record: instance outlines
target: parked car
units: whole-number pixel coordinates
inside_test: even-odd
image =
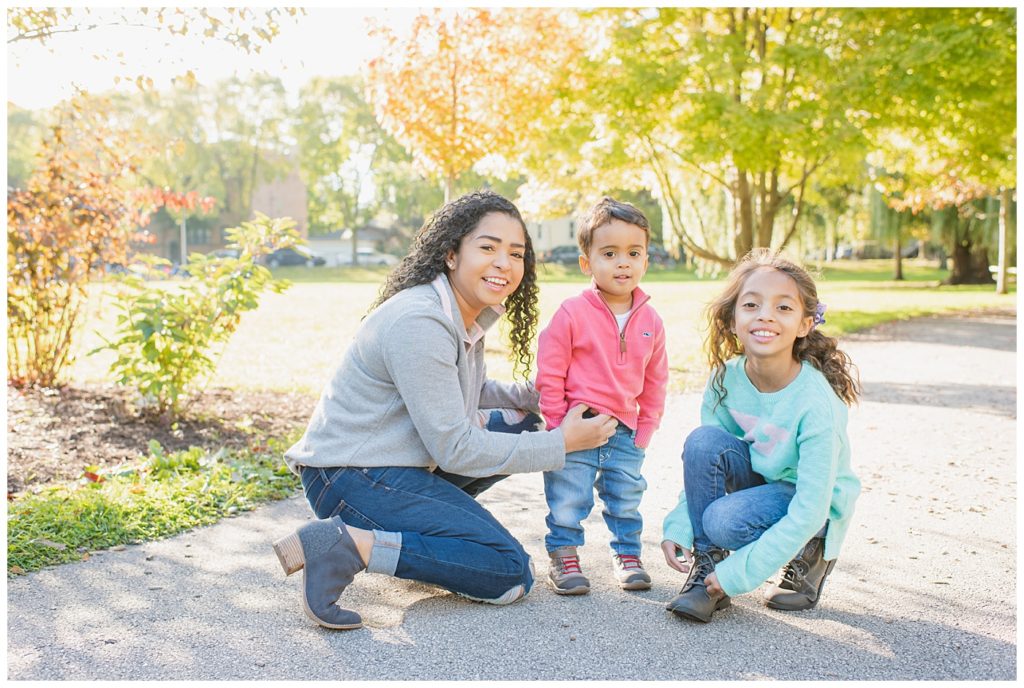
[[[873,259],[888,259],[893,257],[893,253],[887,246],[880,242],[875,240],[862,240],[854,242],[853,247],[853,258],[858,260]]]
[[[657,265],[663,267],[675,267],[676,261],[668,252],[664,247],[656,244],[650,244],[648,247],[648,257],[650,265]]]
[[[265,258],[267,266],[274,268],[282,266],[287,266],[304,265],[308,267],[321,266],[326,262],[324,258],[309,253],[305,253],[293,248],[282,248],[275,251]]]
[[[580,254],[578,246],[574,245],[563,245],[552,248],[541,257],[542,262],[548,262],[557,263],[565,265],[577,265]]]
[[[383,253],[370,249],[357,249],[358,264],[364,266],[383,266],[390,267],[398,264],[399,258],[390,254]],[[340,262],[341,265],[351,265],[353,264],[351,255],[341,257]]]
[[[901,257],[906,258],[916,258],[920,255],[921,242],[915,241],[909,245],[902,248],[901,253]]]
[[[239,258],[241,254],[239,249],[233,248],[221,248],[210,252],[208,255],[213,258],[228,258],[235,259]]]

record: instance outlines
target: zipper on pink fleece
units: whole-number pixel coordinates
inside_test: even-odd
[[[621,330],[619,332],[619,363],[624,363],[627,349],[625,335],[625,331],[637,311],[635,304]],[[606,310],[612,318],[613,326],[618,330],[618,322],[614,313],[608,304],[601,298],[602,302]]]

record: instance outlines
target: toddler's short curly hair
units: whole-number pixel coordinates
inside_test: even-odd
[[[578,244],[583,255],[589,256],[593,235],[596,229],[616,219],[638,226],[645,231],[646,239],[649,244],[650,236],[650,224],[643,212],[628,202],[620,202],[609,196],[604,196],[582,219],[580,223],[577,238]]]

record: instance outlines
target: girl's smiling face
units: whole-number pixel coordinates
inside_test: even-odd
[[[447,258],[448,273],[464,322],[468,328],[484,308],[501,304],[517,290],[524,277],[526,245],[524,228],[518,220],[502,212],[491,212],[484,216],[475,228],[461,239],[458,250],[450,252]]]
[[[733,330],[739,339],[748,358],[762,359],[791,358],[794,344],[797,338],[806,336],[811,328],[813,317],[804,315],[804,309],[796,282],[789,276],[778,270],[766,267],[756,270],[747,277],[742,286],[734,308]]]

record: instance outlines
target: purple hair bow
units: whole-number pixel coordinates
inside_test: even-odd
[[[811,329],[812,329],[827,322],[824,316],[827,309],[827,305],[819,301],[816,306]]]

